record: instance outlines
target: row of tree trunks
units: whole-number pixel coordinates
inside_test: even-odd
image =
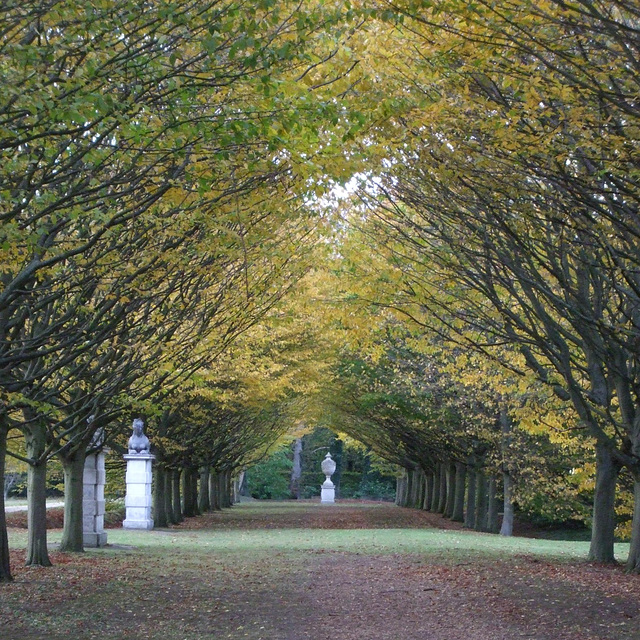
[[[497,483],[494,477],[487,477],[484,469],[459,462],[448,461],[444,463],[436,463],[433,469],[427,472],[419,468],[405,469],[402,475],[397,480],[396,504],[405,507],[422,509],[442,514],[453,521],[463,522],[465,527],[479,531],[497,533],[499,530],[502,535],[512,535],[513,509],[511,502],[512,488],[509,476],[507,483],[505,473],[505,517],[501,530],[499,520],[499,505],[497,497]]]
[[[153,513],[154,526],[163,528],[183,521],[185,517],[190,517],[232,506],[237,499],[237,489],[233,480],[231,471],[214,472],[208,467],[203,468],[189,467],[183,469],[169,468],[162,462],[156,462],[154,469]]]

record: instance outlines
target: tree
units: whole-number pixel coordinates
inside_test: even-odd
[[[325,27],[334,23],[336,16],[317,7],[295,17],[282,4],[261,6],[249,17],[233,2],[177,5],[160,0],[145,4],[110,2],[89,10],[79,2],[10,4],[0,54],[0,80],[4,88],[1,187],[5,196],[2,215],[3,289],[0,295],[0,383],[12,410],[29,412],[22,424],[30,443],[29,459],[42,481],[46,459],[56,448],[46,437],[62,438],[61,454],[77,472],[86,442],[90,440],[86,411],[50,391],[55,378],[65,379],[65,390],[77,397],[78,387],[98,389],[99,381],[87,379],[83,362],[105,352],[106,343],[123,338],[126,326],[128,348],[143,336],[131,336],[131,318],[148,319],[165,353],[173,330],[158,331],[161,313],[169,313],[174,326],[182,324],[181,339],[186,340],[185,319],[191,330],[207,326],[209,304],[214,311],[225,300],[194,291],[214,269],[225,292],[248,270],[247,238],[257,203],[243,210],[243,196],[263,186],[263,210],[272,186],[292,182],[292,168],[298,158],[308,159],[305,133],[313,130],[305,124],[332,112],[330,101],[324,110],[309,109],[307,75],[320,79],[325,71]],[[320,86],[345,85],[339,64],[332,63]],[[247,325],[233,320],[236,311],[225,309],[228,338]],[[281,137],[283,129],[300,131],[299,146]],[[47,565],[46,548],[40,539],[41,555],[29,561]],[[46,417],[32,413],[41,402],[50,402]],[[215,239],[215,244],[199,262],[198,249]],[[279,295],[260,297],[264,309]],[[154,379],[155,385],[171,376],[166,370]],[[197,261],[190,271],[179,269],[187,261]],[[256,284],[268,291],[269,278]],[[42,510],[30,510],[41,523]],[[342,38],[339,27],[331,38]],[[209,332],[219,327],[209,321]]]
[[[493,337],[492,342],[517,344],[529,368],[571,403],[598,446],[598,475],[591,556],[602,561],[613,561],[613,494],[620,465],[636,470],[634,348],[637,326],[634,318],[636,249],[628,245],[635,235],[637,195],[625,177],[635,171],[628,141],[634,139],[635,116],[626,97],[637,75],[626,55],[637,46],[630,34],[633,8],[621,1],[605,16],[602,3],[548,3],[538,9],[528,3],[480,3],[472,8],[447,2],[419,13],[411,2],[402,6],[410,42],[424,45],[422,58],[408,70],[416,95],[414,112],[389,122],[387,126],[405,134],[385,169],[388,179],[376,186],[398,204],[377,210],[381,233],[392,237],[416,301],[436,313],[450,292],[427,282],[424,273],[436,271],[439,285],[457,280],[466,294],[454,325],[474,326]],[[638,534],[634,534],[628,567],[637,569]],[[612,60],[620,60],[619,74],[610,74]]]

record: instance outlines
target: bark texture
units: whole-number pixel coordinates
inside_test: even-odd
[[[440,500],[441,487],[440,484],[440,465],[436,464],[433,475],[433,481],[431,503],[431,512],[437,512],[438,507]]]
[[[177,523],[173,510],[173,471],[169,469],[165,469],[165,490],[164,494],[165,500],[165,509],[167,521],[170,525]]]
[[[172,473],[173,477],[172,484],[172,489],[173,515],[175,523],[181,523],[184,519],[182,512],[181,499],[181,478],[182,472],[180,468],[175,468]]]
[[[166,528],[169,524],[167,517],[166,506],[166,469],[163,464],[156,464],[154,472],[153,501],[153,516],[154,526]]]
[[[506,470],[503,474],[503,518],[500,531],[500,535],[505,536],[512,536],[513,534],[514,513],[513,500],[513,481],[511,476]]]
[[[446,465],[446,480],[447,494],[444,514],[446,518],[451,518],[453,514],[455,501],[455,492],[456,470],[455,463],[451,462]]]
[[[220,511],[222,507],[220,502],[218,480],[218,474],[211,468],[209,478],[209,491],[210,497],[211,509],[215,511]]]
[[[615,531],[615,500],[616,488],[620,467],[614,460],[610,451],[604,445],[596,444],[596,485],[594,495],[591,540],[588,558],[591,561],[605,563],[615,563],[614,549]],[[637,509],[634,509],[634,520],[637,513]]]
[[[485,471],[479,468],[476,473],[476,517],[475,530],[483,532],[487,531],[488,501],[487,481]]]
[[[9,582],[13,580],[10,568],[10,562],[5,512],[4,492],[0,492],[0,583]],[[4,484],[7,436],[8,432],[8,428],[4,422],[0,422],[0,483]]]
[[[233,502],[232,497],[233,497],[232,486],[232,471],[233,470],[229,469],[224,472],[223,476],[224,484],[224,507],[229,508],[233,506]]]
[[[209,467],[205,466],[200,469],[200,479],[198,499],[198,506],[200,513],[210,512],[211,508],[209,490]]]
[[[445,512],[447,500],[447,486],[446,481],[447,469],[446,464],[440,462],[439,467],[439,474],[440,480],[439,484],[440,488],[440,492],[437,510],[438,513],[444,514]]]
[[[476,523],[476,493],[477,475],[474,467],[470,466],[468,470],[467,501],[467,505],[464,522],[464,526],[468,528],[474,528]]]
[[[64,472],[64,482],[65,492],[63,532],[59,550],[66,552],[84,552],[83,535],[83,487],[84,465],[86,455],[84,451],[76,451],[69,456],[60,457]]]
[[[455,488],[454,493],[454,502],[453,511],[451,517],[452,521],[463,522],[464,520],[464,506],[466,483],[466,465],[458,462],[456,465]]]
[[[634,475],[634,507],[630,548],[626,566],[627,571],[633,573],[640,573],[640,473],[636,472]]]
[[[185,468],[182,474],[183,511],[184,517],[192,517],[196,515],[196,508],[193,489],[193,474],[191,469]]]
[[[498,512],[497,490],[495,478],[493,476],[489,478],[488,485],[488,498],[487,521],[487,531],[491,533],[498,533],[499,529]]]
[[[300,483],[302,475],[302,462],[303,440],[302,438],[297,438],[294,443],[293,448],[293,464],[290,479],[290,490],[292,498],[296,499],[300,499]]]
[[[424,502],[425,488],[425,477],[424,473],[421,468],[416,471],[417,484],[417,488],[416,493],[417,497],[415,507],[416,508],[421,510]]]
[[[199,507],[199,494],[198,485],[199,475],[199,471],[197,467],[191,467],[189,470],[189,474],[191,475],[190,490],[192,493],[191,500],[193,505],[194,515],[201,515]]]
[[[28,536],[26,566],[41,566],[46,567],[51,566],[47,548],[46,515],[46,459],[44,455],[46,446],[45,433],[36,426],[27,432],[25,440],[27,456],[32,462],[28,468],[27,492],[28,496]]]
[[[433,472],[427,472],[425,479],[425,492],[423,505],[423,509],[427,511],[431,511],[431,502],[433,490]]]

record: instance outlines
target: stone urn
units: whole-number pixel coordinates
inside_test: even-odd
[[[326,475],[326,480],[330,480],[330,478],[336,470],[336,462],[332,458],[330,453],[327,453],[324,460],[322,461],[321,466],[322,472]]]
[[[321,468],[326,477],[325,481],[321,486],[321,503],[326,504],[331,504],[335,502],[335,486],[331,480],[332,475],[336,469],[336,463],[332,458],[330,453],[328,453],[321,464]]]

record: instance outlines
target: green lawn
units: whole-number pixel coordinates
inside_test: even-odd
[[[589,546],[588,542],[580,542],[522,538],[506,538],[495,535],[453,531],[404,529],[326,530],[296,528],[292,529],[236,531],[204,530],[191,531],[175,530],[156,530],[147,532],[116,529],[107,531],[110,545],[135,547],[138,553],[160,553],[170,550],[186,550],[201,553],[211,552],[219,554],[269,553],[274,550],[291,553],[313,550],[320,551],[336,550],[345,552],[382,554],[395,553],[442,555],[453,558],[473,555],[506,557],[521,554],[578,560],[586,558]],[[26,547],[26,531],[12,531],[10,541],[12,547],[17,549]],[[622,561],[628,552],[629,544],[619,542],[616,546],[616,554]],[[110,548],[87,551],[91,553],[118,556],[123,550]],[[60,541],[61,531],[49,532],[48,541],[54,545]]]

